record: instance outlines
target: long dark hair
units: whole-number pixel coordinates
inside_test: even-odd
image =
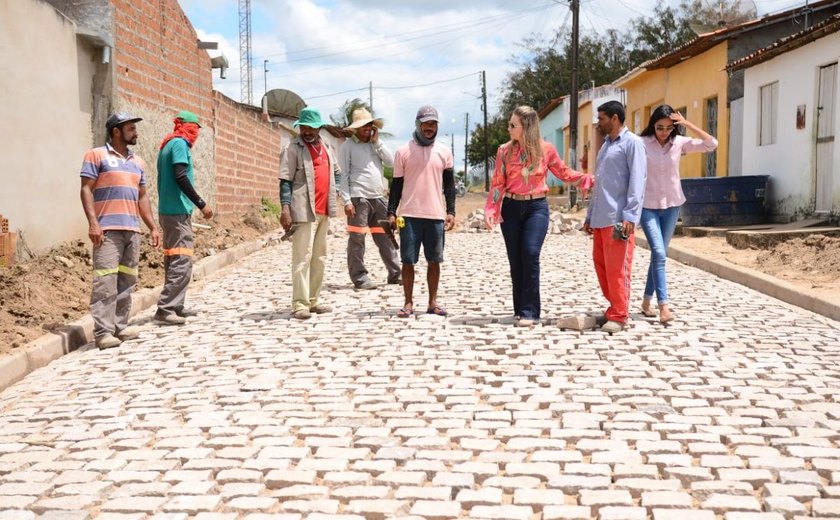
[[[670,105],[665,104],[657,107],[652,113],[647,126],[640,134],[642,136],[651,136],[655,135],[655,123],[662,119],[670,119],[670,115],[676,112]],[[673,140],[679,133],[677,125],[673,124],[674,127],[669,136],[669,139]]]

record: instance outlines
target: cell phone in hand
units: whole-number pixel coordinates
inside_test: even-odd
[[[614,240],[628,240],[628,235],[624,233],[623,226],[623,222],[619,222],[614,225],[612,236]]]

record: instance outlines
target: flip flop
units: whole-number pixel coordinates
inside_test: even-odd
[[[413,308],[408,307],[404,307],[400,309],[399,309],[397,313],[397,317],[402,318],[407,318],[413,315],[415,313],[414,312]]]
[[[448,314],[445,308],[442,307],[438,305],[434,305],[436,306],[429,308],[426,312],[427,314],[431,314],[439,316],[447,316]]]

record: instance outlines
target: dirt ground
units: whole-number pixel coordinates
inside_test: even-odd
[[[0,268],[0,356],[16,352],[45,332],[77,319],[87,313],[92,271],[90,259],[91,249],[89,242],[81,240],[63,244],[43,256],[15,265],[12,269]],[[840,302],[840,238],[816,235],[802,239],[794,239],[765,250],[751,249],[741,250],[730,247],[722,237],[675,237],[673,243],[681,248],[718,258],[722,261],[748,267],[792,283],[812,293]],[[278,218],[264,215],[257,206],[245,215],[235,218],[213,219],[210,229],[195,228],[196,243],[195,250],[196,260],[255,238],[279,227]],[[163,258],[161,252],[150,247],[146,235],[140,261],[139,287],[153,287],[163,284]],[[484,207],[485,195],[471,193],[457,200],[458,221],[462,222],[470,212]],[[206,223],[199,218],[194,221],[199,224]],[[576,216],[584,217],[580,211]]]
[[[60,245],[44,255],[17,264],[11,268],[0,268],[0,356],[14,352],[44,333],[77,319],[88,312],[92,272],[91,255],[92,249],[89,241],[78,240]],[[195,261],[252,239],[279,227],[279,219],[264,214],[256,206],[240,217],[216,218],[208,222],[200,218],[194,219]],[[138,288],[161,286],[163,282],[163,253],[151,247],[148,235],[144,233],[140,258]]]

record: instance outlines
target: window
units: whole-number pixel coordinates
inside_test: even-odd
[[[681,114],[687,119],[688,119],[687,112],[687,106],[683,106],[679,108],[674,109]],[[684,126],[682,125],[677,125],[677,130],[679,135],[685,136],[686,134],[686,130]]]
[[[776,138],[778,94],[778,81],[770,84],[760,87],[759,98],[758,146],[768,145],[776,143]]]

